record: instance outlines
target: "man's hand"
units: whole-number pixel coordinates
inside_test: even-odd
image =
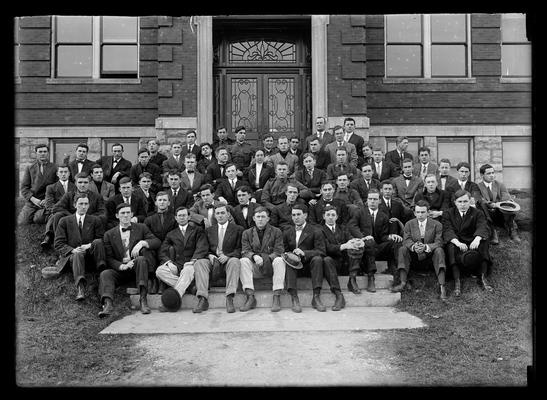
[[[399,219],[395,217],[391,217],[389,220],[390,223],[396,222],[400,222],[400,221]]]
[[[464,243],[463,243],[456,239],[455,239],[451,242],[455,245],[462,251],[464,252],[468,250],[468,246]]]
[[[237,169],[236,174],[238,177],[242,177],[243,176],[243,172],[241,170]]]
[[[305,254],[303,250],[299,248],[297,248],[293,250],[293,253],[301,257],[303,257]]]
[[[418,254],[423,252],[425,251],[425,247],[424,243],[420,242],[415,242],[413,246],[414,247],[414,251]]]
[[[251,198],[250,201],[250,202],[255,203],[256,203],[256,199],[255,198]]]
[[[136,216],[135,216],[131,218],[130,222],[137,223],[138,223],[138,220]]]
[[[442,211],[434,210],[430,210],[429,212],[429,216],[432,218],[436,218],[442,215]]]
[[[478,249],[478,248],[480,244],[481,238],[480,236],[476,236],[469,246],[470,249],[473,250]]]
[[[317,200],[315,199],[310,199],[312,200],[308,200],[310,201],[308,202],[310,206],[315,206],[317,204]]]
[[[134,246],[131,252],[131,256],[134,258],[139,256],[139,253],[142,248],[148,246],[147,242],[143,240],[141,240]]]
[[[255,254],[254,256],[253,254],[253,259],[255,263],[258,267],[260,267],[262,266],[264,261],[262,257],[259,255]]]
[[[178,269],[176,265],[170,259],[166,264],[169,269],[170,272],[174,275],[178,275]]]
[[[388,237],[391,240],[397,243],[403,241],[403,238],[400,236],[396,234],[389,234]]]
[[[41,200],[40,200],[35,197],[31,197],[30,200],[34,205],[38,207],[42,207],[41,202],[42,204]]]
[[[228,261],[229,257],[224,254],[221,254],[218,258],[219,262],[222,264],[226,263]]]
[[[111,179],[111,183],[116,183],[117,180],[120,174],[119,170],[118,172],[117,172],[113,175]]]
[[[364,241],[370,240],[374,240],[374,237],[372,235],[368,235],[364,237],[363,238]]]
[[[82,246],[81,246],[80,246],[76,247],[77,248],[72,249],[71,253],[74,254],[85,252],[85,248],[84,250]]]
[[[119,268],[120,271],[129,270],[127,269],[132,269],[134,265],[134,261],[132,260],[131,260],[130,261],[124,264],[121,264]]]
[[[223,197],[221,195],[218,199],[219,202],[224,204],[228,204],[227,200]]]
[[[208,258],[211,263],[212,265],[216,259],[217,261],[218,257],[216,255],[210,254],[209,253]]]

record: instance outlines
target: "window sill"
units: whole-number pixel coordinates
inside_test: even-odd
[[[46,81],[47,84],[141,84],[141,78],[129,79],[100,79],[86,78],[48,78]]]
[[[21,82],[22,82],[20,77],[15,77],[14,82],[16,84],[21,84]]]
[[[383,83],[388,84],[424,84],[437,84],[441,83],[460,84],[476,84],[476,78],[383,78]]]
[[[532,81],[531,77],[501,77],[500,79],[500,83],[531,83]]]

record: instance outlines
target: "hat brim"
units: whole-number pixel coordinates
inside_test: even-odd
[[[503,201],[498,204],[498,206],[499,210],[503,213],[510,214],[518,212],[520,209],[520,205],[515,202],[507,201]]]
[[[297,263],[296,263],[289,259],[286,253],[285,252],[282,256],[282,258],[284,261],[286,265],[294,269],[302,269],[303,267],[303,265],[301,261],[300,261]]]
[[[161,299],[162,305],[169,311],[174,312],[179,310],[181,305],[181,297],[175,289],[171,288],[167,288],[162,294]]]
[[[56,267],[44,267],[41,271],[42,277],[45,279],[54,279],[59,277],[61,275]]]

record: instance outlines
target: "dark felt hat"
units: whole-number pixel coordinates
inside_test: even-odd
[[[505,214],[513,214],[519,211],[520,209],[520,205],[515,202],[511,201],[503,201],[499,202],[498,207],[501,212]]]
[[[162,303],[165,308],[169,311],[173,312],[178,311],[181,305],[181,297],[177,291],[174,288],[170,287],[163,291],[161,298]]]
[[[284,252],[282,255],[282,259],[285,261],[286,265],[287,265],[294,269],[302,269],[303,267],[301,260],[299,256],[291,252]]]
[[[467,269],[474,269],[479,267],[481,262],[482,262],[483,258],[480,252],[476,250],[467,250],[467,251],[459,254],[459,263]]]

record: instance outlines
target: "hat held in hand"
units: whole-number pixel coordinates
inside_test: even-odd
[[[287,266],[289,266],[294,269],[302,269],[303,267],[301,260],[299,256],[291,252],[285,252],[282,254],[282,258],[285,262]]]

